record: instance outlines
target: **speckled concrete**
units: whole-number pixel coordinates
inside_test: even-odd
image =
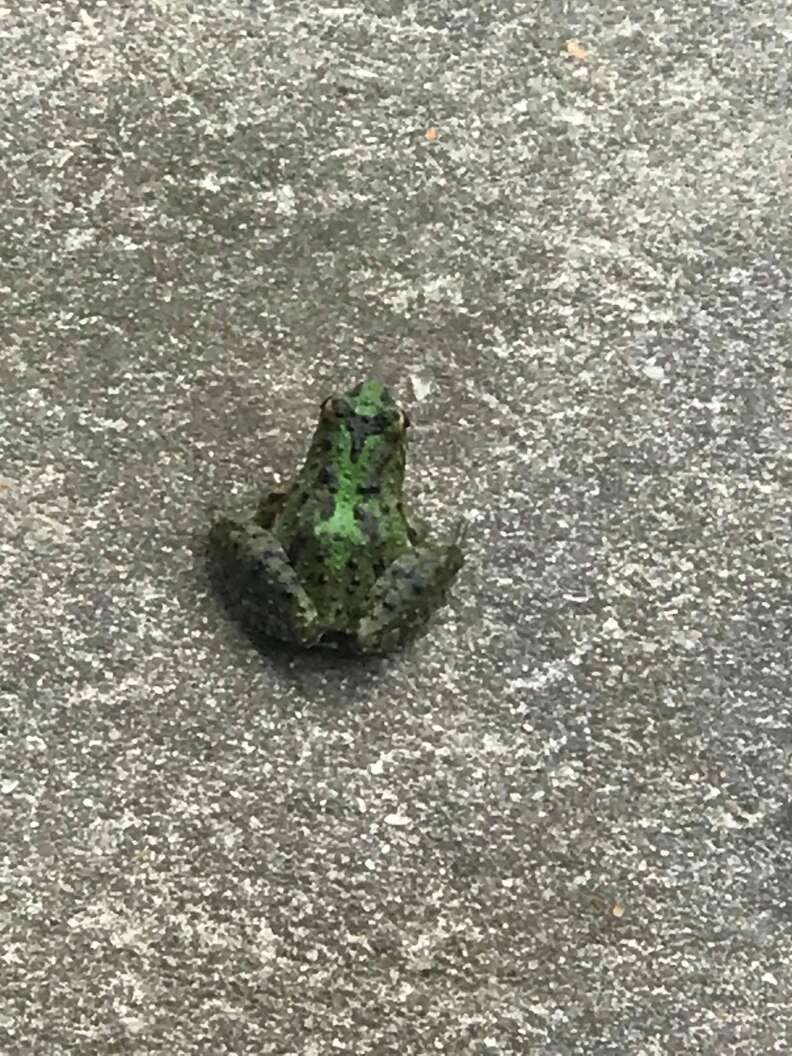
[[[0,1042],[1,1056],[246,1054],[743,1055],[792,1052],[792,698],[790,85],[792,16],[778,3],[532,4],[521,2],[229,2],[6,3],[0,5],[0,590],[4,638],[0,667]],[[371,373],[392,384],[414,420],[409,497],[441,529],[465,512],[471,524],[468,562],[449,605],[426,638],[395,659],[361,663],[319,653],[255,650],[210,592],[201,546],[211,507],[288,475],[302,456],[320,398]]]

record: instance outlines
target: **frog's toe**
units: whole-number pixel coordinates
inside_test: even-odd
[[[385,654],[394,652],[403,647],[413,638],[419,634],[422,626],[413,626],[409,628],[398,626],[384,626],[375,619],[362,621],[354,640],[354,645],[357,651],[364,654]]]

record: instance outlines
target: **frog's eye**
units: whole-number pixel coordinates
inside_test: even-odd
[[[332,396],[325,399],[320,406],[320,412],[323,419],[335,420],[342,416],[344,412],[344,405],[337,397]]]

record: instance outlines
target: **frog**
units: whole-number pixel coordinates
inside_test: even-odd
[[[446,542],[431,541],[426,527],[407,516],[403,495],[409,418],[383,383],[369,378],[350,390],[329,396],[320,405],[318,422],[303,463],[287,490],[262,494],[250,515],[222,514],[211,524],[209,540],[224,593],[247,625],[271,638],[307,648],[318,646],[342,649],[358,654],[394,653],[426,630],[463,564],[464,521],[460,520]]]

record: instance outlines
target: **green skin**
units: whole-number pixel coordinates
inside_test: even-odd
[[[210,545],[222,568],[225,589],[253,624],[269,635],[305,646],[342,645],[363,653],[382,653],[398,649],[424,629],[463,563],[460,527],[448,545],[430,545],[406,520],[402,499],[408,419],[398,408],[387,388],[370,379],[347,393],[326,399],[303,467],[286,493],[265,495],[252,519],[221,518],[211,528]]]

